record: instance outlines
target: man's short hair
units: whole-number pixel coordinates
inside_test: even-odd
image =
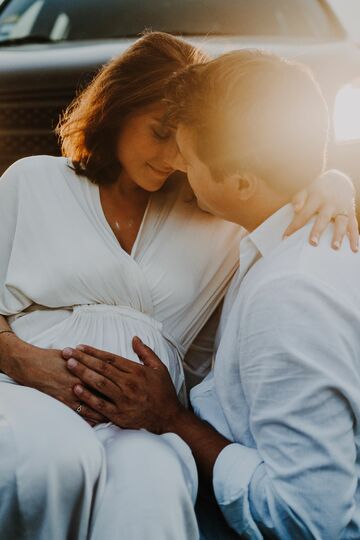
[[[197,155],[210,169],[215,180],[220,181],[224,176],[235,172],[244,175],[255,175],[265,181],[274,189],[292,193],[306,186],[324,170],[329,124],[327,107],[321,91],[308,68],[302,65],[259,50],[242,50],[226,54],[205,64],[191,66],[174,77],[168,85],[166,97],[169,108],[169,121],[175,124],[183,124],[194,130]]]

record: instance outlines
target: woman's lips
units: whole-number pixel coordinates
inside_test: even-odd
[[[163,170],[159,169],[158,169],[149,163],[147,163],[150,168],[158,175],[162,177],[166,177],[170,175],[173,171],[172,169]]]

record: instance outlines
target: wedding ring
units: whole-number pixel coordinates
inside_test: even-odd
[[[79,414],[81,414],[82,406],[82,404],[81,404],[76,408],[76,412]]]

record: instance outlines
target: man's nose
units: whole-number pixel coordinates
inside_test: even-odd
[[[166,157],[166,161],[170,167],[174,170],[179,170],[185,173],[187,172],[187,166],[179,151],[177,146],[175,142],[175,144],[172,144],[171,150],[170,148]]]
[[[185,173],[187,173],[187,167],[186,163],[181,155],[179,151],[177,151],[173,159],[172,168],[176,170],[179,170]]]

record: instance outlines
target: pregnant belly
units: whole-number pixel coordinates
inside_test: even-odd
[[[101,305],[76,306],[72,311],[59,310],[59,318],[55,316],[54,310],[38,312],[23,316],[13,322],[12,327],[19,337],[38,347],[60,349],[67,347],[75,347],[80,344],[85,344],[120,355],[138,363],[140,361],[132,349],[132,338],[136,335],[140,337],[144,343],[153,349],[168,369],[177,391],[179,391],[183,383],[183,373],[180,355],[175,345],[164,333],[161,323],[150,317],[129,307]],[[49,325],[43,324],[48,313]],[[41,318],[41,323],[39,326],[39,318]]]

